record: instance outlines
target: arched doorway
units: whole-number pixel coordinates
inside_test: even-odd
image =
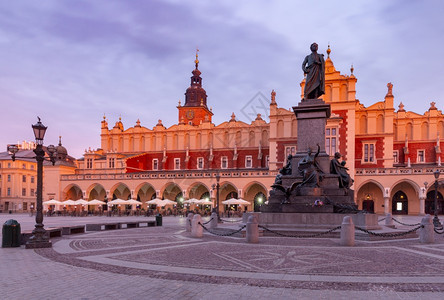
[[[358,188],[357,196],[356,198],[359,209],[365,210],[370,213],[384,213],[384,205],[383,188],[379,182],[372,181],[368,181],[362,185]]]
[[[266,197],[264,193],[260,192],[256,194],[254,198],[254,212],[258,212],[260,211],[260,207],[265,203],[266,199]]]
[[[407,215],[408,213],[408,199],[406,194],[402,191],[397,191],[394,195],[392,199],[392,214],[395,215]]]
[[[427,197],[425,203],[425,213],[428,214],[433,215],[435,212],[435,201],[434,203],[435,192],[436,191],[432,190],[427,193]],[[442,195],[439,191],[437,195],[438,205],[438,214],[440,215],[444,214],[444,200]]]

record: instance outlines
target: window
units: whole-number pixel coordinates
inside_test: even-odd
[[[30,179],[31,183],[34,183],[34,179],[35,181],[34,176],[31,176],[31,181]]]
[[[364,151],[363,160],[364,163],[375,163],[375,144],[373,143],[364,143],[363,148]]]
[[[154,170],[158,170],[158,159],[153,159],[152,164],[152,169]]]
[[[252,156],[246,156],[245,159],[245,168],[252,168]]]
[[[325,133],[326,139],[325,143],[326,153],[330,155],[330,156],[334,156],[334,155],[337,151],[337,135],[338,131],[337,128],[326,128],[326,132]]]
[[[27,202],[23,202],[23,210],[27,210],[28,209],[27,206],[28,203]]]
[[[26,196],[26,188],[22,188],[22,196]]]
[[[223,169],[227,169],[228,167],[228,158],[227,156],[223,156],[222,158],[221,156],[221,168]]]
[[[295,155],[296,153],[296,145],[287,145],[289,146],[285,146],[285,160],[291,153],[291,155]]]
[[[202,157],[198,157],[197,160],[197,168],[199,169],[203,169],[204,167],[204,158]]]
[[[11,196],[11,188],[7,188],[7,196]]]
[[[26,169],[26,164],[22,164],[22,168],[25,169]]]
[[[425,161],[425,150],[418,150],[417,155],[417,162],[420,163],[424,163]]]
[[[8,174],[7,181],[10,182],[11,182],[11,176],[12,175]]]
[[[30,191],[30,196],[35,196],[35,191],[36,190],[32,189]]]
[[[90,158],[89,157],[86,161],[86,168],[88,169],[92,169],[93,160]]]
[[[399,151],[397,150],[393,152],[393,160],[394,164],[400,163],[399,162]]]
[[[180,170],[180,158],[175,158],[174,161],[174,169],[176,170]]]
[[[31,165],[30,169],[33,170],[34,170],[34,165]]]
[[[8,163],[8,168],[11,168],[11,163]]]
[[[268,168],[269,166],[269,155],[266,155],[265,162],[265,167]]]
[[[22,178],[22,182],[25,183],[26,183],[26,175],[23,175]]]

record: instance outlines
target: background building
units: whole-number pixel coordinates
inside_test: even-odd
[[[45,166],[45,175],[52,180],[45,180],[44,200],[55,198],[62,200],[132,198],[145,202],[156,197],[179,201],[190,198],[215,198],[214,187],[217,172],[221,175],[221,200],[233,197],[243,198],[251,203],[249,210],[258,209],[265,200],[278,169],[283,166],[286,156],[297,151],[297,122],[292,110],[279,107],[276,93],[272,90],[270,105],[270,123],[265,122],[259,114],[250,124],[237,120],[233,112],[230,119],[218,125],[211,123],[213,113],[203,87],[201,73],[198,68],[199,61],[196,56],[195,68],[192,72],[191,83],[186,91],[184,104],[178,103],[178,123],[168,128],[163,125],[161,120],[152,128],[143,127],[139,119],[133,127],[125,128],[120,118],[111,129],[105,116],[101,123],[101,149],[86,151],[83,158],[77,161],[77,167],[71,164],[57,167]],[[433,171],[441,168],[441,139],[444,129],[444,117],[432,101],[428,111],[421,115],[406,111],[401,103],[398,110],[394,109],[393,84],[387,83],[387,94],[371,106],[365,108],[356,97],[356,78],[351,67],[349,76],[336,70],[330,56],[329,47],[326,62],[326,92],[322,99],[330,104],[332,112],[326,127],[326,150],[332,157],[336,151],[341,153],[354,179],[355,200],[360,207],[376,213],[421,214],[433,212]],[[301,81],[301,96],[306,82]],[[439,192],[440,204],[444,203]]]

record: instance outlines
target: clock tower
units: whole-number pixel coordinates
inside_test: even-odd
[[[207,107],[207,98],[206,91],[202,87],[202,78],[200,77],[201,73],[198,69],[198,62],[199,64],[197,49],[196,53],[195,68],[192,72],[191,82],[190,87],[186,90],[185,97],[185,104],[182,106],[179,101],[178,107],[179,111],[179,123],[183,123],[196,126],[204,122],[211,122],[211,118],[213,114]]]

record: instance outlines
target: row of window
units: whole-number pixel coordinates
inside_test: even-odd
[[[27,182],[27,175],[22,175],[22,182],[25,183]],[[9,174],[7,176],[7,182],[11,182],[12,176],[13,175]],[[36,177],[32,176],[30,178],[30,183],[34,183],[35,182],[35,178]],[[1,178],[1,173],[0,175],[0,180]]]
[[[418,150],[417,153],[417,157],[416,162],[419,163],[425,163],[425,150]],[[399,151],[397,150],[396,149],[393,153],[393,159],[395,164],[399,163]]]
[[[251,155],[247,155],[246,157],[245,155],[245,168],[253,168],[253,158]],[[226,156],[222,156],[221,159],[221,169],[227,169],[228,167],[228,157]],[[204,158],[202,157],[198,157],[197,160],[197,169],[204,169]],[[174,170],[180,170],[181,168],[181,159],[179,158],[175,158],[174,161]],[[159,166],[158,159],[153,159],[153,163],[152,168],[154,170],[158,170]],[[268,167],[268,163],[269,157],[267,154],[266,159],[266,167]]]
[[[35,196],[35,189],[33,188],[31,189],[30,190],[30,195],[28,195],[32,197]],[[10,187],[8,187],[7,190],[7,196],[12,196],[12,191]],[[27,190],[26,188],[22,188],[22,196],[27,196]],[[1,194],[1,187],[0,189],[0,196]]]
[[[9,161],[7,164],[7,168],[11,168],[12,166],[12,165]],[[34,170],[34,166],[32,163],[30,166],[31,171],[32,170]],[[23,169],[26,169],[26,164],[23,163],[22,166]],[[0,168],[2,168],[2,164],[0,162]]]

